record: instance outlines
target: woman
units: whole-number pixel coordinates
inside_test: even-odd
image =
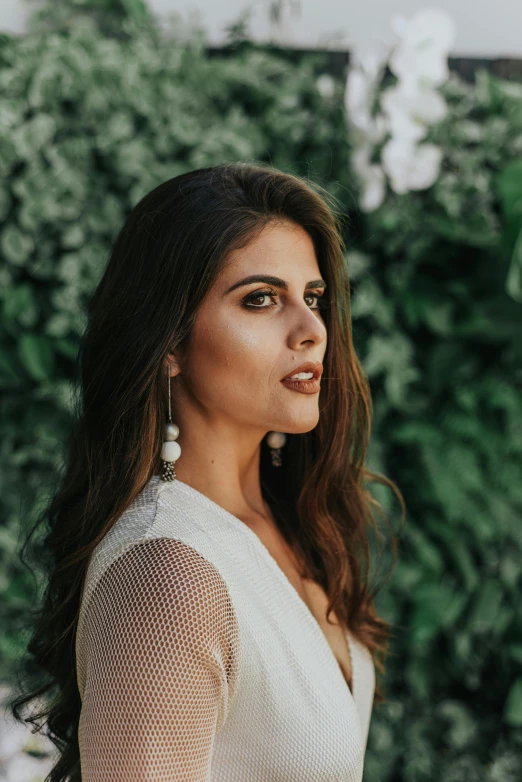
[[[90,303],[87,328],[80,350],[80,402],[63,482],[47,512],[50,528],[42,550],[50,553],[48,588],[29,651],[50,677],[46,685],[15,702],[14,715],[22,704],[58,685],[59,698],[45,712],[50,736],[62,753],[48,780],[124,780],[252,782],[361,780],[372,702],[385,700],[375,682],[374,655],[385,653],[390,629],[375,611],[367,580],[372,499],[363,486],[367,478],[386,483],[403,499],[392,482],[363,468],[372,417],[369,387],[351,343],[349,283],[344,270],[342,238],[326,200],[306,181],[263,165],[229,164],[189,172],[159,185],[132,210],[113,247],[109,263]]]

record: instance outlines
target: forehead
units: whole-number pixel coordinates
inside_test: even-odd
[[[286,269],[288,274],[302,272],[304,277],[309,272],[317,272],[318,268],[314,245],[310,236],[301,226],[289,222],[279,223],[272,222],[263,228],[261,232],[244,247],[230,252],[223,270],[222,279],[227,280],[240,271],[252,271],[265,272]]]

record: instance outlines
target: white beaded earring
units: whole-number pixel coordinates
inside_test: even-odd
[[[163,461],[163,468],[161,480],[166,481],[173,481],[176,477],[174,463],[178,460],[181,453],[181,447],[176,441],[179,435],[179,429],[177,425],[172,423],[171,412],[171,385],[170,381],[171,377],[170,364],[168,366],[168,421],[165,426],[164,433],[164,440],[161,452],[161,458]]]
[[[271,450],[272,465],[279,468],[282,464],[281,455],[281,448],[286,444],[286,434],[281,432],[272,431],[267,434],[267,443]]]

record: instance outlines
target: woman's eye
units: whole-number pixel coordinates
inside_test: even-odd
[[[261,306],[251,303],[257,299],[262,299],[268,297],[272,299],[276,296],[271,292],[264,292],[257,292],[246,297],[243,301],[244,305],[254,308],[267,308],[272,305],[265,306]]]
[[[249,308],[266,309],[270,308],[274,304],[262,305],[257,305],[252,303],[253,301],[265,298],[269,298],[272,300],[276,298],[277,294],[271,291],[260,291],[249,295],[242,301],[243,305]],[[322,294],[310,293],[305,296],[307,298],[314,298],[317,303],[317,307],[311,307],[311,309],[322,309],[327,306],[325,301],[321,299]]]
[[[315,298],[317,305],[317,307],[312,308],[315,309],[322,309],[326,307],[327,303],[322,294],[310,293],[312,294],[307,294],[307,297],[311,297]]]

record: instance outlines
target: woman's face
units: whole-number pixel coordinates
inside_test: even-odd
[[[198,310],[181,374],[172,386],[177,388],[174,403],[182,421],[189,404],[191,426],[195,416],[218,432],[222,425],[245,434],[247,429],[260,438],[270,430],[292,433],[304,433],[314,428],[318,422],[320,392],[305,394],[289,388],[280,381],[306,361],[322,362],[327,344],[327,333],[320,305],[322,293],[326,299],[325,285],[319,282],[321,277],[312,240],[303,228],[287,221],[283,224],[273,222],[264,228],[260,235],[247,246],[230,254],[226,266]],[[242,282],[243,278],[267,274],[281,279],[281,287],[261,281]]]

